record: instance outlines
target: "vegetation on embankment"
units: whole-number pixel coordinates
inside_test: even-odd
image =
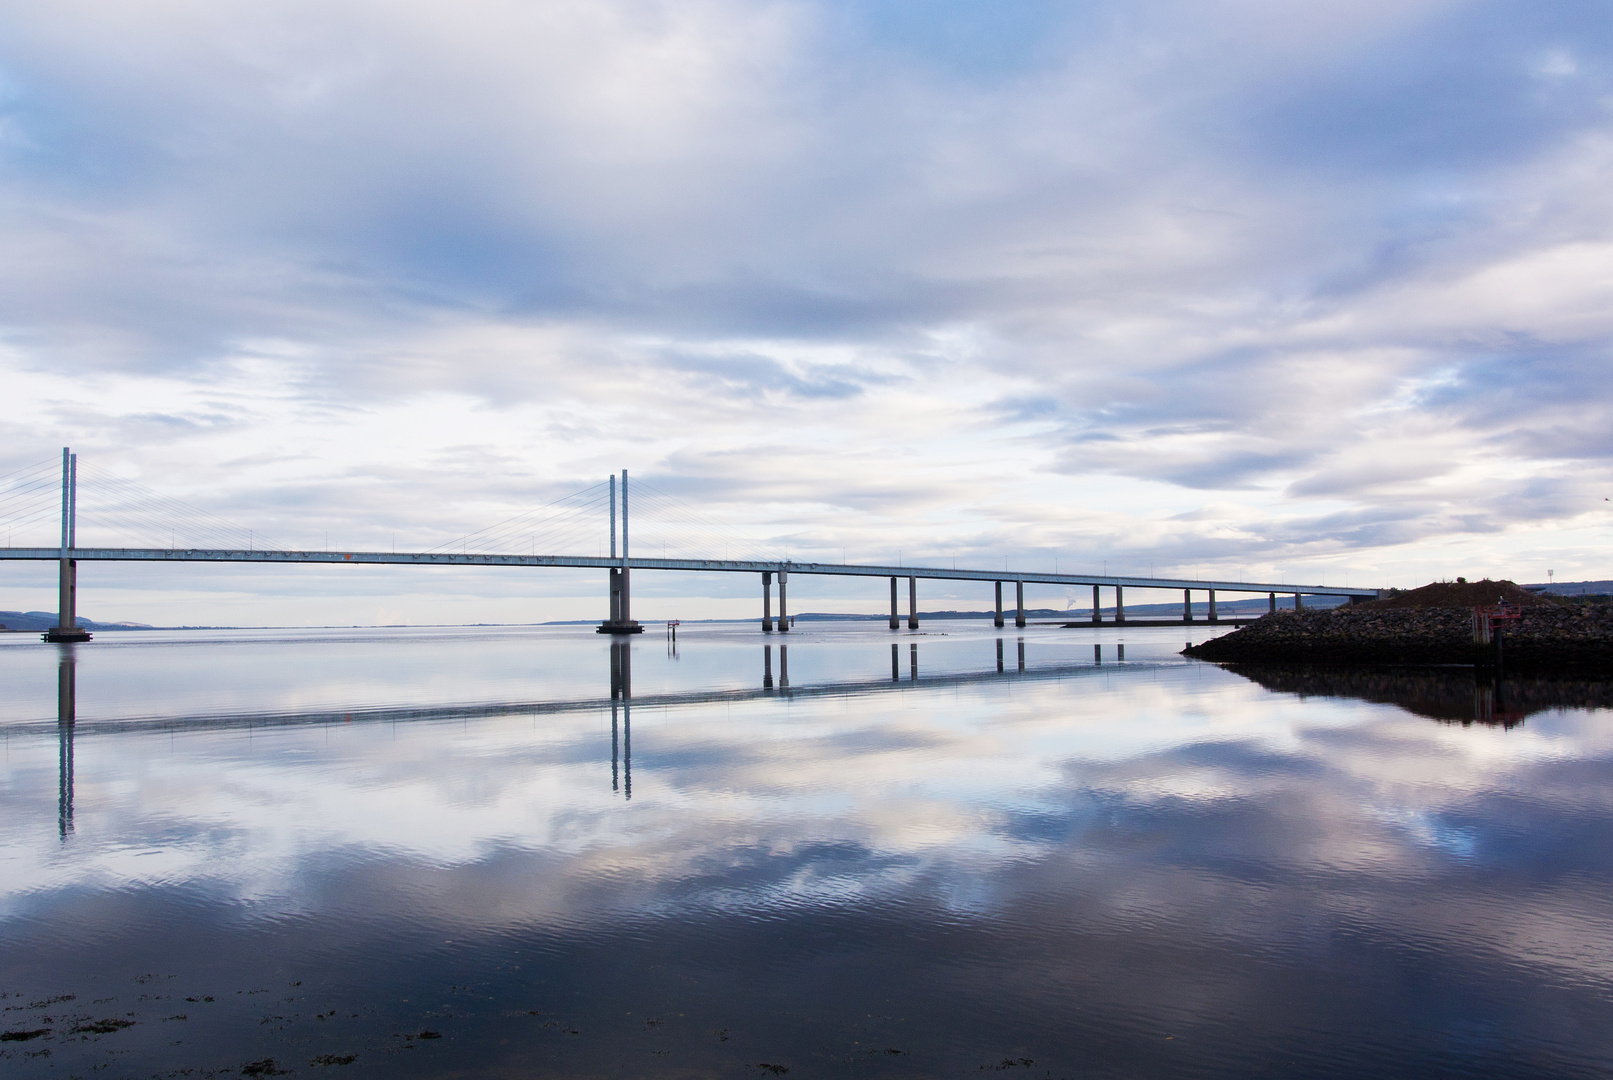
[[[1503,666],[1509,670],[1613,676],[1613,604],[1567,602],[1526,593],[1511,582],[1440,583],[1381,600],[1323,611],[1279,612],[1232,633],[1184,650],[1184,656],[1225,663],[1392,664],[1406,665],[1491,664],[1496,651],[1473,642],[1473,607],[1493,604],[1502,597],[1519,609],[1519,619],[1503,622]]]

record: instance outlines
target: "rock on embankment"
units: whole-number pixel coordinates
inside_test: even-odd
[[[1493,648],[1473,644],[1473,609],[1464,607],[1382,607],[1355,604],[1338,609],[1275,613],[1232,633],[1184,650],[1184,655],[1211,661],[1235,663],[1388,664],[1485,664],[1493,662]],[[1505,624],[1503,662],[1506,669],[1522,671],[1568,671],[1613,676],[1613,605],[1568,606],[1546,605],[1524,608],[1519,620]]]

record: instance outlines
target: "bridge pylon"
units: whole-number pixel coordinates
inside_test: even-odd
[[[70,643],[91,641],[91,634],[76,625],[76,585],[77,563],[73,556],[76,545],[76,455],[64,446],[62,461],[62,506],[59,572],[59,609],[57,626],[45,631],[43,637],[46,642]]]
[[[628,563],[628,472],[624,469],[621,474],[621,541],[620,566],[609,569],[609,617],[596,629],[598,633],[616,635],[643,633],[643,627],[631,618],[630,597],[630,569]],[[613,475],[610,479],[610,552],[613,559],[617,558],[617,492],[616,479]]]

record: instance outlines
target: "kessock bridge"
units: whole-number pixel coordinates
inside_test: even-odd
[[[1026,626],[1024,591],[1026,584],[1092,588],[1091,624],[1126,624],[1125,589],[1182,590],[1183,619],[1134,621],[1128,625],[1181,625],[1194,623],[1193,593],[1207,594],[1207,622],[1218,623],[1217,594],[1265,595],[1273,612],[1282,594],[1302,608],[1305,597],[1343,597],[1350,601],[1377,598],[1379,590],[1359,587],[1130,576],[1027,572],[951,567],[809,562],[782,559],[638,557],[629,554],[629,479],[626,471],[593,488],[541,519],[527,515],[485,532],[488,546],[507,545],[510,535],[532,536],[532,551],[470,550],[477,533],[457,543],[459,550],[406,551],[298,550],[259,546],[247,531],[245,545],[205,547],[81,547],[77,545],[79,473],[77,455],[64,448],[60,474],[60,544],[54,547],[0,547],[0,559],[59,562],[59,624],[44,635],[48,641],[89,641],[90,635],[76,625],[78,563],[232,563],[541,568],[584,568],[605,571],[609,613],[596,629],[605,634],[637,634],[643,627],[633,619],[631,578],[633,571],[686,571],[760,575],[762,632],[789,632],[787,589],[791,575],[889,578],[890,630],[899,630],[902,584],[905,578],[908,629],[919,627],[917,604],[919,581],[971,581],[991,584],[997,628],[1005,625],[1004,585],[1013,585],[1011,616],[1016,627]],[[609,528],[609,552],[593,556],[540,553],[536,538],[553,534],[551,521],[591,516],[590,528]],[[0,512],[13,505],[10,521],[38,524],[40,494],[47,486],[38,466],[13,476],[9,489],[0,492]],[[102,472],[101,481],[121,495],[120,511],[105,515],[111,523],[126,519],[142,505],[169,513],[196,511]],[[1112,590],[1112,617],[1104,620],[1103,590]],[[211,519],[210,532],[220,535],[219,519]],[[775,582],[777,591],[777,617],[772,611]],[[48,484],[54,504],[55,475]]]

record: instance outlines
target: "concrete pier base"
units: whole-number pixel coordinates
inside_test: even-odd
[[[1193,622],[1193,617],[1191,603],[1191,589],[1184,589],[1184,602],[1183,617],[1184,623]]]
[[[1024,586],[1022,581],[1016,581],[1015,586],[1016,597],[1015,612],[1015,628],[1025,628],[1026,622],[1024,595]]]
[[[1101,623],[1100,587],[1096,585],[1092,585],[1092,607],[1091,622],[1095,625]]]
[[[915,630],[919,628],[919,623],[916,611],[916,577],[909,577],[909,601],[908,628]]]
[[[1123,592],[1123,586],[1115,585],[1116,599],[1116,623],[1123,623],[1126,621],[1124,609]]]
[[[1219,622],[1216,605],[1216,592],[1213,588],[1208,591],[1208,622],[1215,623]]]
[[[91,641],[91,633],[76,626],[76,560],[61,559],[59,573],[59,604],[58,625],[45,631],[43,635],[43,641],[55,643],[79,643]]]
[[[613,569],[609,571],[610,617],[596,628],[596,633],[615,635],[637,634],[643,632],[643,627],[629,617],[630,606],[628,569]]]
[[[998,580],[995,584],[995,605],[994,626],[1001,629],[1004,625],[1002,598],[1002,582]]]
[[[787,572],[780,570],[778,574],[778,589],[779,607],[778,630],[782,632],[789,632],[790,626],[787,611],[786,591],[787,579]]]
[[[1295,611],[1299,611],[1303,610],[1303,598],[1302,594],[1296,592],[1294,595],[1295,603]]]
[[[1277,604],[1275,591],[1268,594],[1269,606],[1269,613],[1275,614],[1277,610]]]
[[[894,631],[899,629],[898,599],[898,581],[897,577],[890,577],[890,608],[889,629]]]
[[[774,629],[771,613],[771,592],[772,572],[762,572],[763,605],[762,628],[763,632],[770,632]]]

